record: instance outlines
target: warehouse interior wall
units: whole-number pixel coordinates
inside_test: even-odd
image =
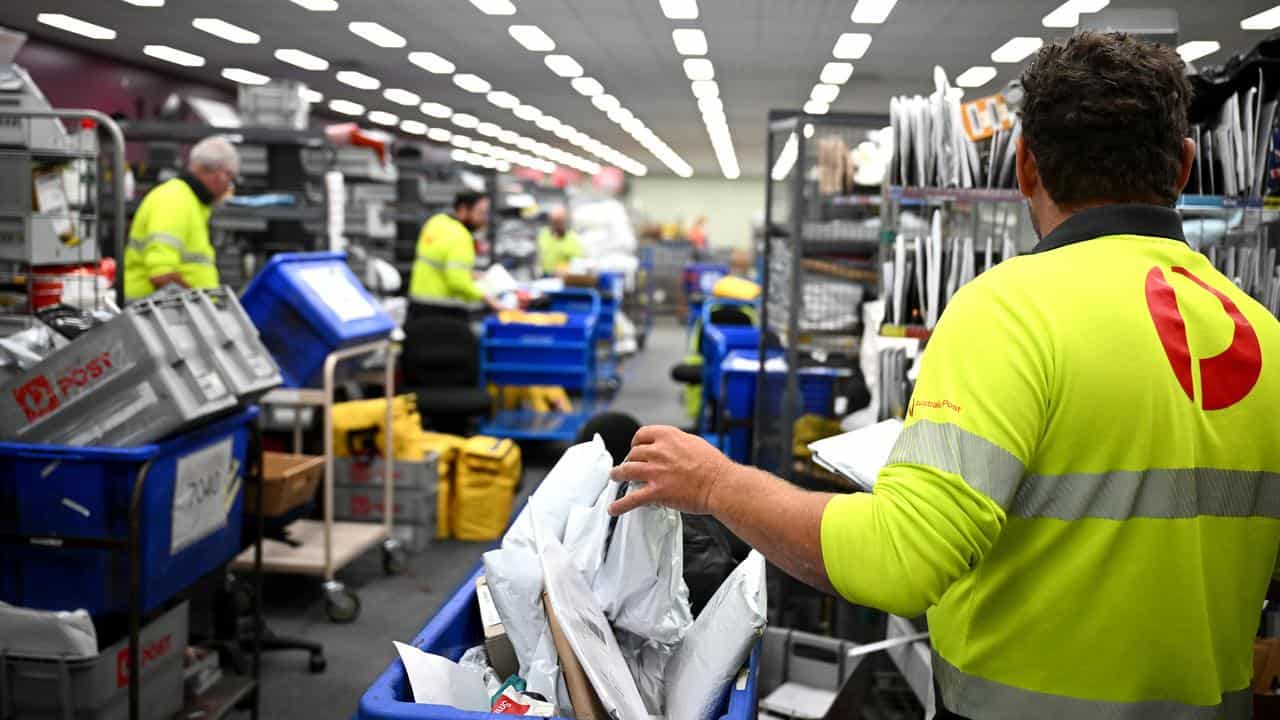
[[[629,202],[638,224],[676,222],[686,229],[699,216],[706,215],[709,243],[713,247],[751,248],[751,220],[763,213],[765,186],[763,178],[759,177],[730,180],[708,177],[681,178],[648,176],[632,179]]]

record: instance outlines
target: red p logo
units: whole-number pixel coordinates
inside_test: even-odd
[[[1261,347],[1255,330],[1229,297],[1206,283],[1183,267],[1172,267],[1171,271],[1190,280],[1219,300],[1225,313],[1234,325],[1231,343],[1221,354],[1199,360],[1202,407],[1206,410],[1216,410],[1230,407],[1244,398],[1252,390],[1260,376],[1262,367]],[[1145,290],[1148,308],[1175,376],[1189,399],[1195,400],[1190,352],[1185,321],[1178,307],[1176,293],[1158,266],[1147,273]]]

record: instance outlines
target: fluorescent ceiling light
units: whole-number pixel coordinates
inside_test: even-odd
[[[536,125],[541,129],[548,132],[554,133],[561,127],[561,122],[555,117],[548,115],[544,115],[536,120]]]
[[[399,128],[405,133],[417,135],[424,135],[428,132],[428,128],[426,124],[416,120],[406,119],[400,123]]]
[[[1184,61],[1191,62],[1217,52],[1221,49],[1220,43],[1216,41],[1189,41],[1178,46],[1177,51]]]
[[[698,10],[696,0],[660,0],[661,8],[664,15],[668,18],[674,20],[692,20],[698,18]]]
[[[590,77],[579,77],[572,80],[571,84],[574,89],[582,95],[589,97],[604,93],[603,87],[599,81]]]
[[[480,140],[474,140],[472,143],[471,148],[474,152],[483,153],[490,153],[494,148],[490,143]]]
[[[827,103],[815,100],[811,100],[806,102],[802,109],[805,114],[825,114],[829,111],[830,107],[829,103]]]
[[[165,3],[165,0],[123,0],[127,3],[139,7],[163,7]]]
[[[486,98],[492,104],[503,109],[512,109],[520,104],[519,99],[511,93],[504,91],[492,91],[487,94]]]
[[[535,25],[511,25],[508,30],[510,35],[527,50],[534,52],[552,52],[556,47],[555,43],[542,29]]]
[[[115,30],[79,19],[69,15],[57,13],[39,13],[36,18],[38,22],[68,32],[92,39],[107,40],[115,39],[117,34]]]
[[[384,98],[394,103],[405,106],[415,106],[421,103],[421,97],[417,94],[407,90],[398,88],[389,88],[383,91]]]
[[[338,10],[339,6],[337,0],[290,0],[295,4],[307,10],[319,12],[330,12]]]
[[[851,15],[851,22],[865,24],[879,24],[884,22],[896,5],[897,0],[857,0]]]
[[[593,97],[591,101],[598,109],[606,113],[612,111],[621,106],[620,101],[615,97],[609,94],[602,94]]]
[[[582,66],[569,55],[558,54],[554,55],[547,55],[544,59],[545,65],[560,77],[569,78],[573,78],[581,76],[584,72]]]
[[[476,128],[479,124],[479,120],[473,115],[466,113],[455,113],[451,118],[451,122],[460,127],[468,129]]]
[[[702,118],[705,124],[709,126],[714,125],[722,125],[727,123],[727,117],[722,109],[712,109],[702,112]]]
[[[535,122],[544,115],[539,109],[533,106],[523,104],[516,107],[512,112],[516,117],[529,122]]]
[[[569,140],[577,134],[577,130],[571,126],[561,123],[560,127],[553,132],[556,136],[564,140]]]
[[[1075,28],[1079,23],[1079,15],[1094,13],[1103,9],[1109,4],[1110,0],[1068,0],[1057,8],[1042,18],[1042,25],[1051,28]]]
[[[1012,38],[991,54],[992,61],[999,63],[1019,63],[1040,49],[1043,45],[1043,40],[1038,37],[1019,36]]]
[[[364,21],[350,22],[348,28],[354,34],[377,46],[385,48],[401,48],[406,46],[407,42],[404,37],[376,22]]]
[[[241,27],[216,18],[201,17],[193,19],[192,26],[197,29],[233,43],[246,45],[259,43],[261,39],[260,35]]]
[[[334,99],[329,102],[328,106],[330,110],[342,114],[356,116],[361,115],[365,112],[365,107],[358,103],[342,99]]]
[[[713,63],[709,59],[703,58],[692,58],[683,60],[683,68],[686,75],[691,81],[710,80],[714,79],[715,75]]]
[[[643,132],[646,128],[643,122],[633,116],[632,118],[622,121],[620,124],[623,130],[634,136],[636,136]]]
[[[455,135],[451,138],[450,142],[457,147],[462,148],[469,148],[472,142],[471,138],[463,135]]]
[[[222,77],[237,83],[247,85],[263,85],[270,81],[269,77],[265,75],[240,68],[231,67],[225,68],[220,72]]]
[[[516,7],[508,0],[471,0],[471,3],[482,12],[489,15],[512,15],[516,13]]]
[[[469,92],[478,94],[483,93],[488,93],[492,88],[490,83],[476,75],[468,73],[461,73],[453,76],[453,82],[460,88]]]
[[[1256,14],[1245,19],[1240,22],[1240,28],[1246,30],[1273,30],[1280,26],[1280,4],[1270,9]]]
[[[323,71],[328,69],[330,64],[327,60],[298,49],[277,49],[273,56],[278,60],[309,71]]]
[[[324,94],[309,88],[303,88],[301,91],[301,96],[303,100],[311,104],[316,104],[321,103],[324,99]]]
[[[518,148],[528,151],[532,151],[538,144],[536,140],[528,137],[522,137],[515,143]]]
[[[453,63],[433,52],[418,51],[409,53],[408,58],[410,62],[425,70],[434,74],[451,74],[457,69]]]
[[[345,70],[337,72],[335,77],[338,81],[355,88],[363,90],[376,90],[381,86],[381,82],[377,79],[363,73],[351,70]]]
[[[378,110],[375,110],[368,113],[368,119],[375,124],[386,126],[396,126],[399,121],[398,116],[392,113]]]
[[[502,142],[508,144],[514,144],[519,140],[520,136],[518,133],[510,130],[503,130],[498,134],[498,139]]]
[[[820,83],[814,86],[811,92],[810,99],[823,103],[833,103],[838,96],[840,91],[840,86]]]
[[[792,132],[784,144],[779,154],[771,171],[771,178],[775,181],[780,181],[785,179],[790,173],[793,168],[798,157],[798,137]]]
[[[440,128],[431,128],[427,133],[427,137],[432,140],[439,142],[449,142],[452,137],[452,133],[446,129]]]
[[[838,38],[833,49],[833,57],[839,60],[854,60],[861,59],[867,52],[872,40],[871,35],[863,33],[843,33]]]
[[[460,149],[452,150],[450,156],[452,160],[459,162],[465,162],[469,160],[470,154],[465,151]]]
[[[490,122],[481,122],[475,128],[477,133],[483,136],[497,138],[501,131],[501,128],[495,124]]]
[[[451,108],[437,102],[424,102],[419,109],[424,114],[436,118],[444,119],[450,117],[453,112]]]
[[[985,85],[997,76],[997,72],[996,68],[989,66],[974,66],[959,75],[956,79],[956,85],[963,87],[975,88]]]
[[[620,107],[616,109],[608,112],[608,118],[612,121],[620,125],[634,118],[633,113],[624,107]]]
[[[820,74],[820,82],[826,84],[842,85],[849,80],[853,71],[853,64],[845,62],[828,62],[824,66]]]
[[[691,84],[691,89],[695,97],[699,99],[710,97],[719,97],[719,91],[718,84],[713,80],[703,80],[701,81],[693,81]]]
[[[672,38],[678,53],[687,56],[696,56],[705,55],[708,51],[707,41],[704,33],[701,29],[681,28],[672,31]]]
[[[698,107],[701,112],[704,113],[721,110],[723,109],[723,103],[721,99],[717,97],[709,97],[698,100]]]
[[[148,45],[143,48],[144,55],[186,67],[203,67],[206,60],[201,56],[165,45]]]

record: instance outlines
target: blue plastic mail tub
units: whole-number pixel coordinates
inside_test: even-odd
[[[593,343],[596,316],[592,314],[571,314],[564,325],[546,326],[517,323],[503,323],[494,316],[486,319],[481,347],[481,371],[485,383],[501,386],[525,386],[536,385],[559,386],[572,391],[585,391],[593,381],[595,370],[595,357]],[[594,306],[598,308],[598,301],[593,297]]]
[[[375,681],[361,699],[356,720],[477,720],[485,718],[506,718],[511,716],[480,712],[462,711],[450,707],[414,703],[401,662],[397,657]],[[411,643],[422,650],[457,660],[465,650],[484,641],[476,600],[475,581],[483,569],[477,568]],[[757,679],[761,646],[758,641],[750,656],[746,682],[734,681],[715,716],[721,720],[748,720],[756,716]]]
[[[251,426],[259,412],[255,406],[160,443],[126,449],[32,445],[0,443],[0,532],[39,537],[127,538],[129,507],[139,471],[150,461],[139,506],[140,527],[141,605],[145,613],[234,557],[241,549],[243,486]],[[38,545],[0,545],[0,600],[16,605],[49,610],[84,609],[96,614],[127,611],[129,598],[127,558],[123,553],[96,549],[65,549],[46,542]]]
[[[241,302],[246,312],[258,329],[262,340],[280,367],[284,387],[306,387],[318,384],[326,357],[335,350],[385,337],[394,330],[394,321],[368,293],[347,266],[344,252],[319,252],[315,253],[283,253],[273,256],[244,291]]]
[[[732,350],[718,367],[722,382],[716,382],[711,389],[714,394],[723,393],[722,407],[731,426],[720,438],[720,449],[737,462],[750,462],[752,429],[748,425],[755,416],[757,381],[760,365],[757,350]],[[811,367],[799,369],[797,377],[804,413],[830,417],[834,414],[835,398],[840,380],[849,376],[848,372],[832,368]],[[786,371],[785,355],[780,351],[767,353],[765,412],[771,416],[780,416]]]

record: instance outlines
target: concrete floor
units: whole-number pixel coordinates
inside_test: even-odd
[[[313,579],[278,576],[267,576],[265,598],[268,626],[278,635],[299,637],[324,644],[329,665],[325,674],[308,674],[306,654],[294,652],[264,654],[261,717],[270,720],[278,718],[345,719],[353,716],[361,695],[394,658],[393,640],[409,641],[427,622],[446,599],[472,571],[490,545],[449,541],[434,544],[425,552],[411,558],[405,573],[389,578],[382,573],[380,552],[370,552],[339,573],[339,579],[359,594],[363,610],[356,623],[336,625],[326,619],[320,583]],[[669,321],[654,328],[646,350],[623,365],[624,382],[612,409],[632,414],[643,424],[684,425],[679,391],[669,378],[669,369],[685,355],[684,329]],[[516,506],[536,487],[564,449],[556,447],[526,447],[525,456],[526,476]]]

